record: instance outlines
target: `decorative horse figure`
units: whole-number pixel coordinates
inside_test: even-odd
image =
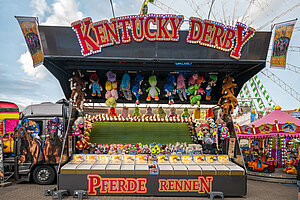
[[[46,139],[44,145],[44,150],[43,150],[45,161],[46,163],[57,164],[59,163],[61,151],[62,149],[62,139],[57,135],[57,131],[52,131],[48,132],[49,136]]]
[[[28,149],[27,149],[29,152],[31,156],[31,157],[32,164],[35,164],[43,160],[43,157],[40,150],[41,149],[40,145],[34,138],[31,134],[29,130],[28,129],[25,133],[25,137],[28,143]]]

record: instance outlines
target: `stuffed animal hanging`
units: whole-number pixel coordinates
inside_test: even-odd
[[[172,107],[170,109],[170,113],[169,117],[177,117],[176,108]]]
[[[141,115],[140,111],[138,106],[136,106],[134,110],[134,112],[132,116],[135,117],[140,117]]]
[[[71,95],[70,100],[72,104],[75,104],[77,110],[83,111],[83,105],[85,101],[85,96],[87,95],[83,92],[86,88],[86,82],[82,79],[83,75],[80,71],[80,70],[73,72],[73,77],[69,79],[70,83],[70,88],[72,91]]]
[[[188,82],[189,87],[191,85],[195,85],[198,78],[198,74],[193,74],[195,75],[191,76]]]
[[[164,86],[164,90],[166,93],[166,97],[169,97],[169,101],[168,104],[170,105],[174,103],[173,96],[174,93],[175,95],[175,76],[169,73],[166,80],[167,80],[167,82]]]
[[[105,104],[110,107],[116,107],[117,103],[115,99],[112,97],[110,97],[110,98],[106,100]]]
[[[116,112],[116,108],[115,107],[111,107],[110,110],[109,114],[107,115],[110,116],[118,116]]]
[[[114,73],[110,71],[106,73],[107,79],[107,81],[105,85],[106,91],[105,98],[108,99],[111,97],[113,97],[116,101],[118,98],[117,85],[116,78],[116,74],[114,74]]]
[[[156,102],[157,100],[158,102],[159,98],[160,90],[157,86],[156,88],[157,82],[157,80],[155,75],[149,77],[149,81],[150,87],[145,91],[148,92],[148,95],[146,99],[147,101],[151,101],[151,98],[154,98]]]
[[[190,115],[189,111],[187,107],[186,106],[183,110],[183,112],[181,116],[182,117],[190,117]]]
[[[126,100],[132,100],[130,85],[130,77],[128,73],[125,73],[122,78],[122,80],[120,86],[120,91],[124,93],[123,94]]]
[[[186,89],[185,80],[182,74],[180,74],[177,79],[177,85],[176,89],[177,87],[179,97],[181,101],[187,100]]]
[[[154,114],[151,107],[149,106],[148,106],[146,111],[145,116],[151,117],[149,116],[154,116]]]
[[[166,113],[163,107],[158,107],[157,112],[160,117],[161,118],[165,118],[166,114]]]
[[[132,88],[132,91],[133,93],[136,97],[136,102],[135,102],[138,106],[140,102],[139,97],[142,93],[141,86],[142,80],[143,82],[143,77],[142,75],[138,73],[135,79],[134,80],[134,84]]]
[[[92,94],[90,95],[94,96],[98,95],[96,96],[101,97],[101,91],[103,90],[101,85],[99,83],[99,78],[97,74],[95,73],[91,75],[90,78],[91,83],[89,87],[89,89],[92,89]]]
[[[224,83],[222,86],[222,94],[225,94],[219,99],[218,104],[219,105],[220,105],[225,116],[230,114],[230,112],[233,113],[234,107],[235,109],[238,103],[237,99],[234,95],[234,89],[237,88],[237,84],[233,83],[233,78],[231,77],[226,77],[223,82]]]
[[[128,107],[124,106],[122,110],[121,115],[123,118],[127,118],[128,116],[128,111],[129,111]]]
[[[229,129],[225,126],[224,125],[221,129],[221,138],[219,139],[223,140],[231,138],[230,137]]]
[[[205,81],[202,75],[200,78],[197,74],[194,74],[190,79],[189,84],[190,82],[190,85],[187,90],[190,96],[190,101],[191,105],[195,105],[196,104],[200,105],[201,95],[202,95],[206,92],[201,88],[201,84],[205,82]],[[197,77],[197,79],[194,78]],[[193,83],[195,84],[192,84]]]
[[[207,101],[211,100],[211,95],[212,87],[215,86],[216,86],[217,78],[217,76],[215,75],[211,75],[209,76],[210,80],[209,78],[208,83],[205,90],[206,92],[206,99]]]

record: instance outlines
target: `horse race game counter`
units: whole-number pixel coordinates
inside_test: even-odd
[[[246,179],[245,170],[238,165],[230,161],[227,155],[192,155],[158,155],[154,160],[146,155],[125,155],[89,154],[85,155],[81,154],[75,154],[70,162],[64,165],[61,169],[59,176],[58,185],[59,189],[66,189],[71,195],[74,190],[87,190],[89,195],[115,195],[119,194],[132,195],[165,196],[205,196],[212,191],[219,191],[223,192],[225,196],[242,196],[246,195]],[[155,163],[156,169],[151,171],[151,165]]]

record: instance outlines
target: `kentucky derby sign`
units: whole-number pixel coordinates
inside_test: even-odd
[[[81,49],[82,56],[87,56],[101,52],[102,48],[123,43],[129,43],[132,39],[137,42],[141,42],[145,39],[149,41],[173,41],[175,42],[180,40],[179,31],[184,19],[183,15],[161,14],[149,14],[145,15],[135,15],[119,17],[110,19],[110,21],[104,20],[93,23],[91,18],[87,18],[72,23],[72,30],[76,33]],[[248,40],[253,37],[256,30],[250,27],[247,28],[244,24],[237,22],[235,27],[225,25],[221,23],[209,20],[205,20],[194,17],[189,18],[189,31],[186,40],[187,43],[202,45],[228,52],[230,51],[230,57],[239,60],[241,56],[241,50]]]

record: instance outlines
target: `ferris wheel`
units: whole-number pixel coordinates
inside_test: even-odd
[[[269,0],[200,0],[185,0],[179,2],[175,0],[166,1],[160,0],[144,0],[139,14],[144,14],[162,11],[168,13],[184,15],[185,20],[194,15],[200,18],[204,18],[221,22],[224,24],[234,26],[236,22],[241,22],[249,26],[254,27],[257,31],[262,30],[268,30],[274,22],[284,21],[281,19],[291,12],[300,7],[300,3],[296,0],[284,1],[281,2],[282,5],[276,5],[276,2]],[[266,67],[259,73],[245,83],[238,96],[241,107],[247,105],[264,114],[266,110],[274,108],[277,103],[271,97],[263,83],[259,78],[263,76],[275,84],[297,101],[300,102],[300,93],[290,86],[270,69]],[[286,62],[286,70],[300,75],[300,67]],[[289,46],[288,52],[300,53],[300,46]],[[296,25],[294,32],[300,31],[300,27]],[[270,45],[268,55],[272,54]],[[270,64],[267,60],[266,66]]]

